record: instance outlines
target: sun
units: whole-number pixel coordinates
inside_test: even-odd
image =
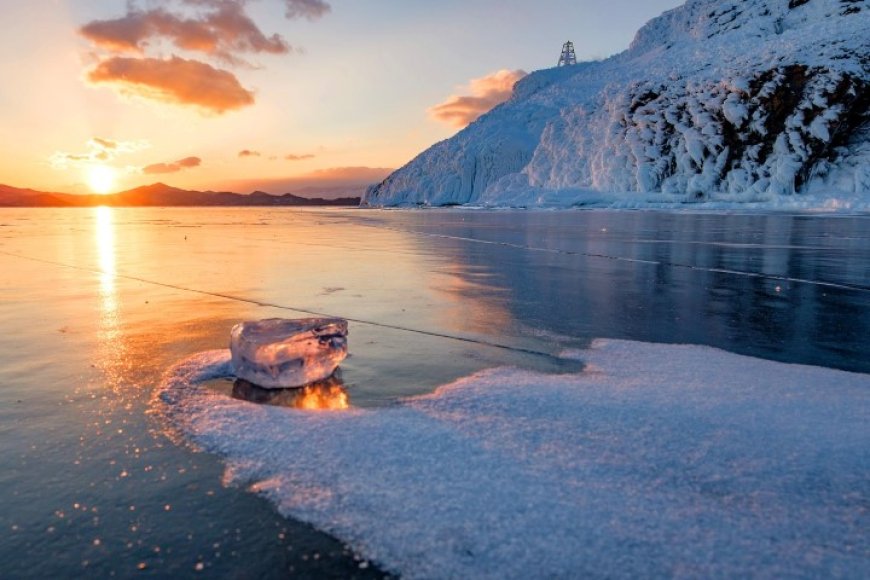
[[[116,173],[114,168],[104,165],[89,166],[87,178],[89,188],[96,194],[107,194],[114,188]]]

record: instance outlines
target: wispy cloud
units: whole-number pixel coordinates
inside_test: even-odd
[[[299,161],[303,160],[312,159],[316,156],[313,154],[288,154],[284,156],[284,160],[293,161]]]
[[[330,5],[326,2],[322,0],[283,0],[286,8],[285,14],[287,18],[292,19],[303,17],[312,20],[318,19],[331,11]]]
[[[174,57],[168,59],[113,57],[99,63],[87,76],[92,83],[105,83],[117,87],[122,93],[173,104],[190,105],[218,114],[253,104],[254,94],[242,87],[235,75],[202,62]]]
[[[253,157],[261,157],[261,152],[257,151],[245,149],[238,153],[238,157],[240,158]]]
[[[111,140],[94,137],[91,141],[93,144],[104,149],[109,150],[115,150],[119,147],[117,142]]]
[[[146,141],[116,141],[93,136],[86,144],[86,151],[74,153],[59,151],[52,154],[49,161],[52,167],[60,170],[94,164],[111,162],[121,155],[132,153],[148,148],[150,144]]]
[[[280,34],[265,34],[247,12],[248,0],[149,0],[145,3],[128,0],[126,14],[117,18],[92,21],[79,28],[80,34],[99,49],[98,62],[85,76],[90,82],[107,84],[121,92],[172,104],[196,105],[205,111],[221,113],[253,104],[254,96],[230,70],[216,68],[200,59],[210,59],[226,67],[249,66],[246,56],[262,54],[285,55],[294,50]],[[316,20],[331,11],[330,5],[323,0],[279,0],[285,7],[286,18]],[[164,56],[168,47],[182,52],[183,56],[173,55],[170,59]],[[196,97],[196,92],[202,92],[206,96]]]
[[[169,163],[157,163],[145,166],[141,170],[143,174],[162,174],[175,173],[187,169],[197,167],[203,162],[199,157],[191,156]]]
[[[460,128],[466,126],[499,104],[503,103],[510,98],[514,84],[528,74],[523,70],[500,70],[484,77],[471,80],[467,88],[469,95],[453,95],[443,102],[428,109],[429,114],[435,119]]]
[[[313,196],[336,197],[361,194],[367,186],[381,181],[395,170],[391,168],[385,168],[358,166],[338,167],[321,169],[295,176],[283,178],[241,180],[221,185],[235,191],[248,191],[261,190],[277,194],[292,192]]]

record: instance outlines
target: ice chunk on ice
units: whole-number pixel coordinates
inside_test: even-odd
[[[347,320],[335,318],[313,318],[290,320],[277,318],[239,323],[232,329],[230,347],[235,375],[259,386],[267,388],[281,388],[301,386],[328,378],[347,355]]]

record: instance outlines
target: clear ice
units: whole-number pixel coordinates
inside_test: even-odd
[[[235,375],[256,385],[267,388],[281,388],[298,387],[330,377],[340,363],[347,355],[347,340],[348,328],[347,321],[339,318],[313,318],[289,320],[276,318],[240,323],[232,328],[230,348]]]

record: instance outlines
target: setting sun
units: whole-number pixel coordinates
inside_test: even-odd
[[[104,165],[97,165],[89,168],[87,178],[89,187],[94,193],[101,194],[106,194],[113,190],[115,179],[115,172],[114,168]]]

